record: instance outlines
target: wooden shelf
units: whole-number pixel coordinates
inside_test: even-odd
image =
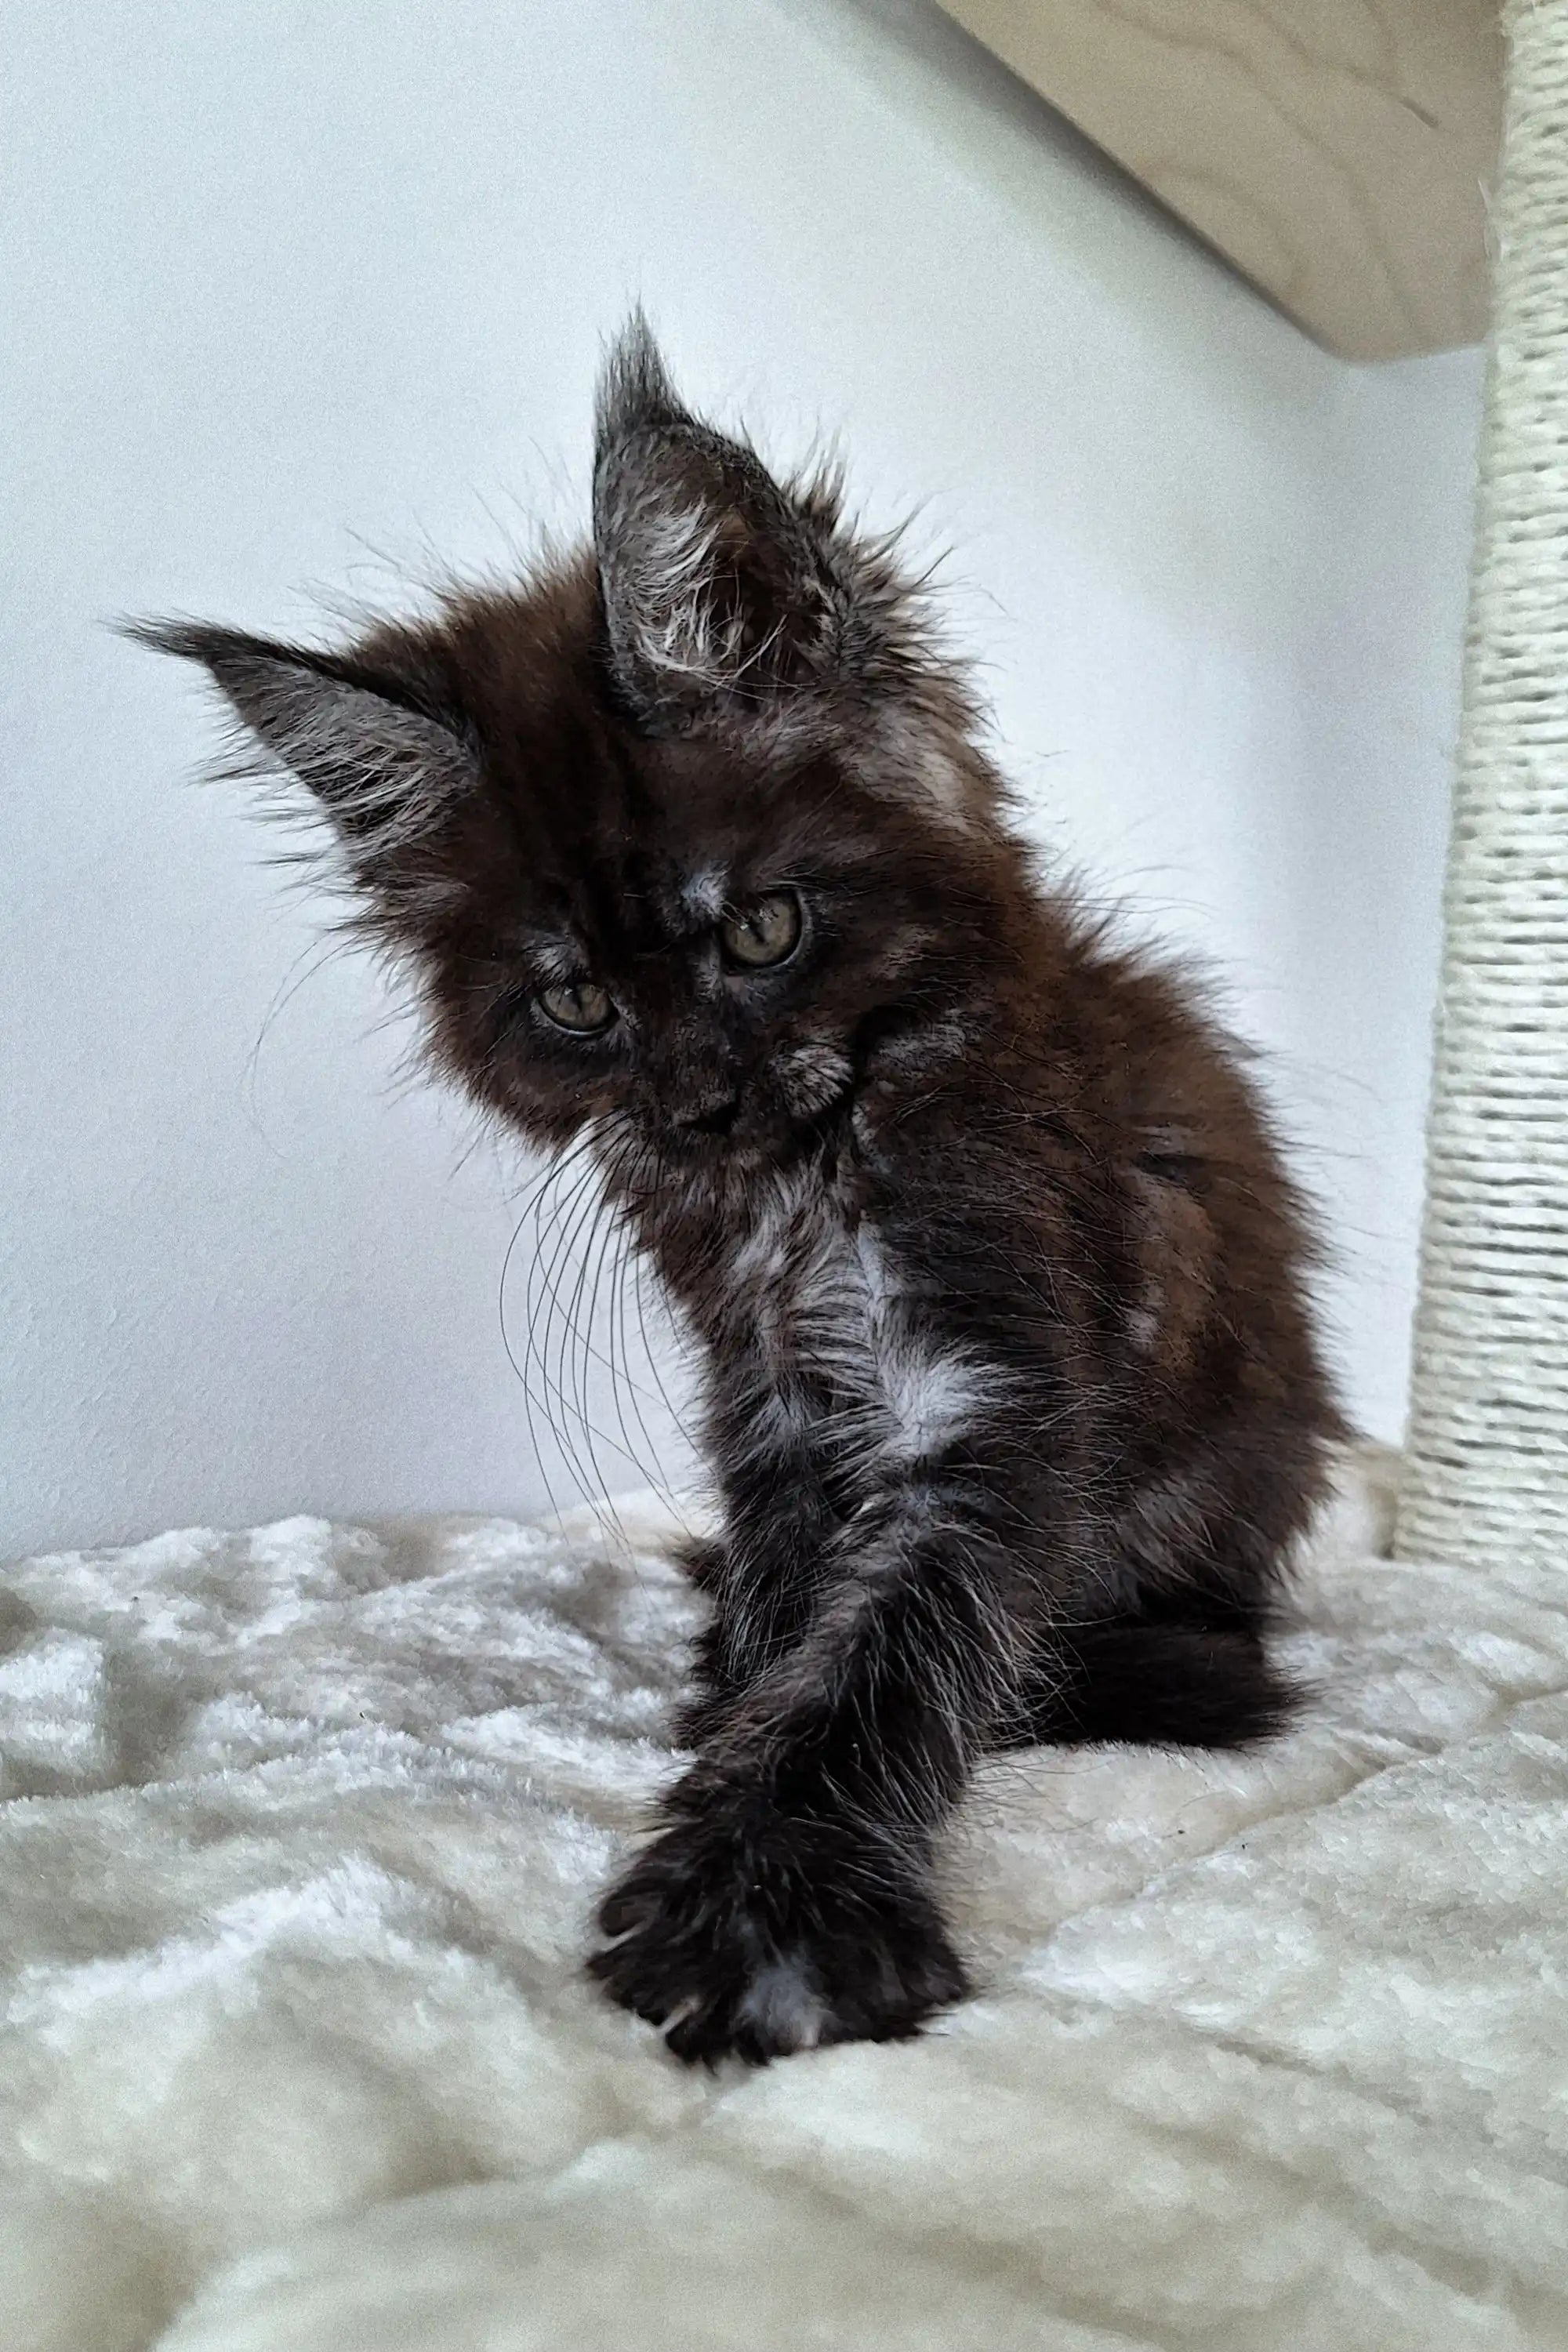
[[[1486,201],[1498,141],[1502,51],[1495,0],[941,0],[940,5],[1321,341],[1349,358],[1379,359],[1428,352],[1479,340],[1487,323]]]

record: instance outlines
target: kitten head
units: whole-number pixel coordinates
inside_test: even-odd
[[[917,591],[900,575],[888,543],[856,537],[826,476],[781,484],[745,444],[723,436],[682,406],[640,319],[610,354],[598,396],[592,549],[512,587],[449,594],[428,618],[379,625],[340,649],[312,650],[200,624],[137,625],[141,639],[205,666],[259,759],[312,794],[361,925],[410,966],[421,989],[436,1058],[479,1099],[536,1140],[562,1143],[586,1126],[674,1159],[737,1166],[781,1155],[842,1113],[870,1060],[951,1036],[957,1001],[994,945],[996,882],[1007,856],[995,776],[973,744],[975,712],[961,678],[931,643]]]

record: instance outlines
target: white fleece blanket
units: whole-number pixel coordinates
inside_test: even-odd
[[[1310,1718],[1273,1750],[1244,1761],[1112,1751],[1028,1756],[989,1769],[950,1843],[952,1902],[984,1991],[916,2046],[837,2048],[713,2080],[681,2072],[647,2028],[604,2006],[579,1972],[590,1902],[666,1771],[666,1713],[697,1604],[661,1555],[669,1523],[651,1503],[623,1507],[626,1545],[585,1514],[549,1528],[452,1519],[374,1531],[308,1520],[29,1561],[0,1588],[0,1934],[8,1979],[0,2089],[0,2345],[5,2352],[754,2352],[1317,2348],[1340,2352],[1568,2346],[1568,1582],[1537,1570],[1482,1579],[1375,1557],[1376,1492],[1363,1491],[1305,1575],[1291,1659],[1321,1685]]]

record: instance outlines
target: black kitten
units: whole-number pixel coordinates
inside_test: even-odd
[[[438,1063],[530,1140],[558,1147],[581,1135],[707,1354],[707,1430],[726,1531],[700,1566],[713,1607],[685,1727],[697,1756],[662,1802],[662,1828],[604,1902],[595,1975],[686,2058],[765,2057],[840,2038],[904,2036],[965,1986],[930,1883],[932,1841],[978,1755],[1036,1740],[1254,1741],[1279,1724],[1289,1701],[1261,1643],[1284,1559],[1321,1492],[1335,1418],[1303,1296],[1307,1228],[1237,1055],[1171,976],[1116,949],[1034,873],[977,737],[976,709],[886,548],[854,537],[826,479],[786,485],[681,406],[640,321],[611,357],[600,394],[592,550],[511,589],[452,595],[428,621],[382,625],[339,650],[307,650],[200,625],[148,627],[149,641],[202,662],[267,753],[320,797],[369,929],[415,975]]]

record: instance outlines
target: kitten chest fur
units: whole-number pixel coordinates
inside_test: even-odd
[[[856,1199],[852,1182],[835,1181],[809,1164],[797,1171],[775,1172],[757,1186],[729,1237],[723,1265],[721,1352],[728,1376],[743,1364],[752,1453],[792,1452],[805,1439],[849,1479],[873,1491],[895,1483],[963,1438],[1001,1397],[1001,1377],[973,1352],[941,1339],[871,1213]]]

